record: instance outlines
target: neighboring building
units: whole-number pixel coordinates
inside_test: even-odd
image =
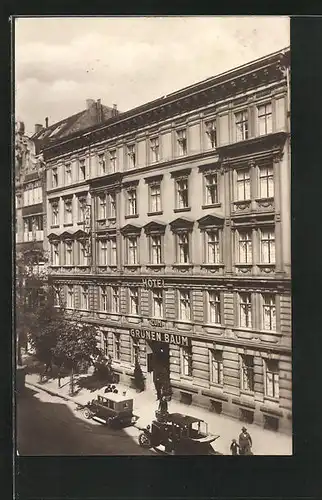
[[[109,119],[101,126],[42,146],[47,166],[47,233],[51,251],[50,275],[58,297],[62,295],[69,311],[78,310],[83,319],[100,327],[100,342],[106,354],[112,354],[114,367],[122,381],[129,383],[133,377],[134,361],[138,359],[146,378],[147,391],[153,388],[153,377],[162,370],[168,372],[175,397],[187,403],[197,404],[262,425],[286,431],[291,429],[292,390],[291,385],[291,305],[289,79],[289,48],[209,79]]]

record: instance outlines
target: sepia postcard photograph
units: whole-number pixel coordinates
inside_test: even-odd
[[[290,125],[291,115],[290,18],[282,16],[17,17],[13,18],[14,72],[13,172],[14,208],[15,329],[16,453],[20,456],[84,456],[261,455],[292,455],[291,167]]]

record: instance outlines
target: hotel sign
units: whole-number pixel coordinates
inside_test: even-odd
[[[168,343],[169,344],[173,344],[181,346],[189,346],[189,337],[180,335],[167,333],[163,332],[157,332],[152,330],[142,329],[130,329],[130,333],[131,337],[135,338]]]
[[[162,279],[142,279],[142,285],[143,287],[148,289],[153,288],[163,288],[164,286],[164,280]]]

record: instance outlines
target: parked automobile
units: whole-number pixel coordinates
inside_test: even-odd
[[[128,398],[118,393],[112,392],[99,394],[94,400],[88,402],[86,406],[83,409],[83,416],[88,419],[95,417],[105,420],[106,424],[111,427],[124,427],[136,422],[136,418],[133,414],[133,398]]]
[[[158,448],[162,445],[164,453],[174,455],[216,455],[221,454],[215,451],[211,444],[220,437],[218,435],[213,435],[208,432],[208,424],[201,419],[177,413],[165,414],[162,419],[153,420],[152,424],[143,429],[138,439],[141,447],[146,448]]]

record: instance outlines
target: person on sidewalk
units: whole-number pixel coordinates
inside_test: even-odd
[[[243,427],[241,432],[239,436],[239,447],[240,449],[239,454],[242,455],[248,455],[252,454],[251,451],[252,443],[252,439],[250,435],[245,427]]]
[[[161,400],[162,394],[162,384],[160,375],[157,375],[154,382],[157,395],[157,400]]]
[[[231,444],[230,447],[230,448],[232,455],[238,455],[239,449],[239,445],[236,440],[237,439],[233,439]]]

